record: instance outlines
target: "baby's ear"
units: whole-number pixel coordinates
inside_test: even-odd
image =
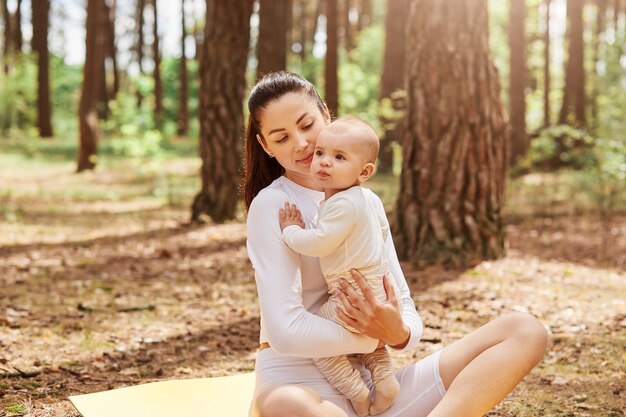
[[[375,171],[375,167],[373,163],[366,163],[361,172],[359,176],[359,179],[361,183],[365,182],[368,179],[373,175]]]

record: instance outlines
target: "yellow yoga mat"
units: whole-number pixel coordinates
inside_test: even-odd
[[[69,397],[70,401],[83,417],[247,417],[254,387],[254,373],[246,373],[232,376],[156,382],[88,394]]]

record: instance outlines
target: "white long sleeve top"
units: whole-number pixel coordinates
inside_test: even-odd
[[[309,256],[316,256],[320,258],[321,269],[328,282],[333,276],[346,274],[351,268],[357,269],[366,275],[366,271],[373,269],[378,270],[379,266],[386,263],[386,256],[384,242],[389,233],[389,227],[387,219],[383,211],[382,215],[365,195],[360,186],[355,186],[337,193],[321,203],[318,213],[316,228],[302,228],[296,225],[286,227],[283,231],[283,237],[288,246],[297,252]]]
[[[249,208],[247,222],[248,235],[247,244],[248,254],[254,268],[261,313],[260,342],[268,342],[278,354],[313,358],[335,356],[354,353],[370,353],[376,348],[378,341],[363,335],[352,333],[336,323],[314,315],[328,298],[327,286],[320,268],[319,258],[299,254],[290,249],[283,240],[279,222],[278,212],[285,202],[296,204],[300,210],[305,224],[312,226],[316,225],[316,217],[319,206],[324,197],[324,193],[303,187],[284,177],[279,177],[257,195]],[[392,238],[388,238],[385,242],[387,261],[402,304],[403,321],[412,334],[404,349],[414,348],[421,338],[423,327],[399,264]],[[372,191],[362,188],[363,195],[384,215],[384,208],[379,198]]]

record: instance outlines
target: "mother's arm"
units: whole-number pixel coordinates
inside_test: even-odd
[[[417,312],[399,262],[391,234],[390,233],[385,242],[385,249],[392,279],[395,285],[396,291],[391,286],[390,280],[386,280],[385,287],[388,297],[388,302],[379,302],[373,295],[372,290],[360,274],[353,274],[354,278],[361,287],[366,298],[360,298],[350,285],[345,286],[343,301],[346,309],[352,317],[352,321],[339,310],[338,315],[354,327],[370,337],[380,339],[393,347],[404,349],[414,348],[421,338],[423,331],[422,320]],[[372,191],[364,189],[365,196],[374,206],[379,213],[380,220],[387,222],[383,204],[378,197]],[[394,298],[396,292],[401,305],[401,310]],[[388,223],[382,227],[388,227]]]
[[[263,330],[267,336],[272,347],[277,353],[294,356],[311,357],[320,357],[335,356],[352,353],[365,353],[372,352],[378,342],[366,336],[352,333],[335,323],[312,314],[304,308],[302,297],[301,268],[301,256],[289,249],[283,241],[278,218],[278,211],[289,197],[281,191],[265,189],[254,199],[249,209],[247,222],[248,234],[247,248],[249,256],[254,268],[261,313]]]

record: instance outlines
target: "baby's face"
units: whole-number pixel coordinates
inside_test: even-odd
[[[348,132],[342,134],[325,130],[323,130],[318,137],[311,165],[311,173],[322,188],[338,191],[342,191],[360,183],[359,176],[362,172],[367,162],[365,156],[365,146],[359,146],[359,140],[353,135]]]

